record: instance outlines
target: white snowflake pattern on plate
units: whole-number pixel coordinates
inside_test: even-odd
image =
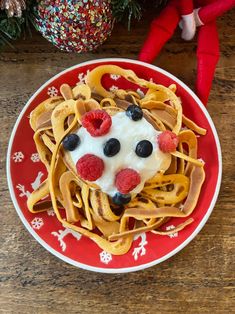
[[[55,216],[55,213],[53,209],[52,208],[47,210],[47,215],[50,216]]]
[[[40,171],[39,171],[35,179],[31,184],[32,189],[35,190],[40,186],[42,180],[41,179],[43,175],[44,174]],[[26,196],[28,198],[30,196],[31,192],[27,190],[26,191],[25,185],[23,185],[19,183],[16,185],[16,189],[18,189],[21,193],[20,192],[19,196],[22,197]]]
[[[114,85],[113,85],[108,89],[112,92],[113,92],[119,89],[118,88],[118,87]]]
[[[39,171],[35,179],[31,184],[31,185],[34,191],[35,190],[40,186],[40,185],[42,181],[43,172]]]
[[[180,131],[189,130],[186,126],[182,127],[181,127]]]
[[[116,81],[117,80],[122,76],[115,74],[110,74],[110,78]]]
[[[146,250],[145,246],[149,243],[146,240],[146,233],[141,233],[143,234],[139,234],[134,237],[134,241],[135,241],[140,238],[141,238],[141,240],[138,246],[139,247],[134,248],[132,255],[136,261],[139,257],[140,256],[142,256],[146,254]]]
[[[60,230],[51,232],[51,234],[55,236],[58,240],[60,244],[61,248],[63,252],[65,251],[67,246],[65,242],[64,241],[64,236],[65,238],[68,234],[72,234],[77,240],[80,240],[82,236],[81,234],[71,229],[67,228],[63,229],[65,230]]]
[[[77,85],[81,84],[85,84],[86,82],[86,78],[90,71],[88,69],[86,73],[86,74],[81,72],[81,73],[78,74],[78,80]]]
[[[53,97],[58,96],[58,90],[53,86],[51,87],[49,87],[47,93],[50,97]]]
[[[28,198],[29,197],[31,193],[25,189],[25,186],[20,184],[17,184],[16,187],[21,193],[20,192],[19,196],[22,197],[26,196]]]
[[[19,152],[15,152],[12,157],[15,163],[17,163],[22,162],[24,158],[24,154],[20,151]]]
[[[33,153],[32,155],[31,153],[31,158],[29,158],[33,161],[31,162],[37,163],[35,162],[40,162],[39,154],[37,153]]]
[[[173,233],[168,235],[171,239],[172,238],[178,237],[178,232]],[[168,231],[173,229],[176,227],[173,225],[168,226],[166,227],[166,231]]]
[[[31,222],[31,224],[33,228],[34,229],[35,229],[39,230],[44,224],[43,219],[40,217],[35,217]]]
[[[108,264],[112,259],[112,255],[109,253],[105,251],[103,251],[99,254],[100,256],[100,261],[105,264]]]
[[[183,211],[184,207],[184,204],[180,204],[179,206],[179,210],[182,211]]]
[[[143,98],[144,98],[145,95],[143,91],[142,91],[139,87],[136,91],[142,99]]]

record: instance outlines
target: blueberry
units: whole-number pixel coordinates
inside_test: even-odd
[[[127,110],[126,111],[126,115],[131,119],[134,121],[136,121],[141,120],[143,116],[143,112],[141,108],[138,106],[133,104],[133,105],[128,106]]]
[[[112,201],[113,203],[117,205],[121,205],[129,203],[131,199],[131,195],[129,194],[122,194],[118,192],[113,196]]]
[[[120,143],[118,139],[112,138],[108,140],[105,144],[103,150],[105,156],[110,157],[111,157],[117,154],[120,150]]]
[[[72,151],[76,149],[76,148],[80,143],[80,139],[78,135],[76,134],[70,134],[66,136],[63,141],[63,146],[65,150],[67,150]]]
[[[138,156],[141,157],[145,158],[150,156],[152,154],[153,148],[152,143],[150,141],[146,140],[143,140],[139,142],[136,147],[135,151]]]

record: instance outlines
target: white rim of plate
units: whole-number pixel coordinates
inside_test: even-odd
[[[144,62],[126,58],[104,58],[102,59],[94,60],[83,62],[74,66],[70,67],[54,76],[42,85],[30,98],[22,110],[13,128],[8,147],[6,168],[7,172],[7,179],[11,197],[15,208],[22,222],[31,235],[48,251],[60,259],[72,265],[86,270],[103,273],[124,273],[142,270],[158,264],[168,259],[180,251],[195,238],[207,221],[212,212],[219,194],[222,175],[222,161],[221,148],[217,132],[213,122],[207,110],[200,100],[189,87],[186,86],[183,82],[173,75],[166,71],[156,66]],[[219,167],[218,172],[218,177],[215,192],[207,211],[199,224],[192,234],[182,243],[176,248],[164,256],[151,262],[132,267],[116,268],[106,268],[91,266],[75,261],[72,259],[63,255],[48,245],[32,228],[24,216],[20,208],[16,199],[11,178],[10,167],[11,147],[19,124],[23,115],[34,98],[50,83],[65,73],[83,66],[102,63],[103,62],[122,62],[141,65],[161,73],[172,79],[187,91],[202,110],[208,121],[212,130],[215,139],[218,156]]]

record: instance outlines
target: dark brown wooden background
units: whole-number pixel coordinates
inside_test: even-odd
[[[116,25],[111,38],[96,52],[79,55],[60,52],[37,34],[33,34],[33,38],[16,43],[17,52],[8,49],[0,55],[0,131],[1,173],[0,177],[1,211],[0,237],[1,253],[1,284],[0,313],[108,313],[151,313],[235,313],[234,286],[234,228],[235,194],[234,190],[235,176],[235,105],[234,101],[235,91],[235,62],[234,11],[228,13],[218,21],[221,45],[221,57],[216,72],[213,87],[208,105],[208,109],[217,128],[221,142],[223,154],[223,179],[219,199],[209,220],[198,236],[182,251],[168,261],[146,270],[135,273],[115,275],[99,274],[81,270],[66,264],[50,254],[35,241],[24,228],[13,207],[8,190],[5,171],[6,151],[10,134],[16,119],[30,95],[43,83],[55,74],[68,67],[83,61],[106,57],[126,57],[136,59],[151,19],[147,13],[142,21],[133,25],[132,30],[129,34],[124,25]],[[196,62],[195,54],[197,41],[183,42],[178,31],[170,42],[166,45],[155,64],[171,72],[193,88]]]

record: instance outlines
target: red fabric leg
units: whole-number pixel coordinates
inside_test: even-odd
[[[174,2],[168,5],[165,9],[163,9],[159,16],[152,21],[151,25],[150,30],[146,40],[140,52],[139,56],[139,60],[151,63],[159,53],[162,48],[165,44],[172,36],[179,22],[180,17],[177,9]]]
[[[204,25],[199,28],[198,38],[197,59],[197,73],[196,88],[196,92],[198,96],[206,106],[210,92],[216,66],[219,59],[219,42],[216,24],[216,21]]]
[[[194,7],[193,4],[193,0],[178,0],[179,11],[181,15],[187,15],[193,12]]]
[[[207,5],[206,5],[199,10],[199,17],[201,21],[205,24],[209,22],[213,21],[218,17],[222,15],[227,11],[235,6],[235,0],[225,0],[227,1],[221,0],[217,0],[215,1]]]

